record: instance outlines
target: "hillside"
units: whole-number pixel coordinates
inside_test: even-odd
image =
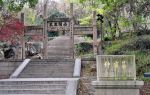
[[[117,55],[117,54],[121,55],[126,54],[126,55],[130,54],[131,55],[135,55],[136,59],[136,65],[137,73],[137,77],[143,77],[143,74],[146,72],[150,72],[150,36],[147,32],[147,34],[144,34],[136,33],[131,37],[127,35],[129,34],[125,33],[123,39],[121,39],[109,42],[109,44],[105,44],[104,48],[105,54],[113,54]],[[107,41],[106,43],[108,43]]]

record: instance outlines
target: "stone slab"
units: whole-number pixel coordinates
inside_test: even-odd
[[[0,82],[5,81],[70,81],[73,80],[71,81],[75,80],[79,80],[79,78],[18,78],[16,79],[4,79],[0,80]]]
[[[100,89],[109,88],[115,88],[119,89],[128,88],[126,89],[133,88],[139,88],[144,85],[144,82],[142,81],[93,81],[92,84],[95,88],[102,88]]]
[[[95,88],[96,93],[94,94],[97,95],[139,95],[139,88],[143,86],[144,84],[144,82],[142,81],[93,81],[92,84]]]

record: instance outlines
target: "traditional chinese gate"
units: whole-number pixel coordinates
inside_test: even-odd
[[[46,12],[46,4],[44,7],[44,23],[43,27],[41,26],[30,26],[26,27],[26,29],[25,36],[29,35],[32,36],[36,36],[41,37],[41,39],[40,41],[44,42],[43,43],[43,56],[46,60],[48,57],[47,58],[48,54],[47,49],[48,42],[47,31],[55,31],[59,32],[63,31],[68,32],[68,34],[70,38],[70,48],[69,50],[71,54],[71,58],[74,58],[74,35],[78,35],[93,34],[93,47],[94,55],[97,55],[97,35],[96,18],[96,12],[93,12],[93,25],[91,26],[75,26],[74,22],[73,9],[73,5],[71,2],[70,7],[70,14],[71,14],[69,18],[61,18],[51,19],[47,19]]]
[[[59,50],[60,51],[60,52],[64,52],[66,51],[66,47],[67,46],[67,53],[59,53],[60,55],[64,56],[64,59],[66,54],[67,55],[69,56],[67,57],[66,58],[73,58],[74,53],[73,44],[74,44],[73,42],[73,38],[71,26],[71,21],[70,23],[71,19],[69,18],[52,18],[54,19],[47,20],[47,31],[49,32],[53,31],[54,32],[58,32],[60,34],[61,31],[61,33],[64,32],[64,34],[60,35],[61,37],[63,35],[64,39],[61,39],[65,42],[61,42],[60,45],[54,46],[56,45],[52,46],[51,44],[50,46],[59,48],[58,51],[57,51],[57,49],[53,49],[53,51],[49,52],[51,48],[47,48],[47,51],[44,53],[48,53],[50,54],[45,54],[48,56],[54,53],[55,56],[56,52],[57,52],[57,55]],[[65,51],[61,51],[60,50],[62,49],[59,49],[64,47],[65,49]],[[50,44],[53,43],[54,43],[55,37],[53,41],[49,41]],[[67,37],[67,39],[68,40],[63,40],[66,39]],[[49,46],[48,44],[47,42],[47,46]],[[65,46],[64,44],[65,44],[67,45]],[[58,43],[57,41],[56,43]]]

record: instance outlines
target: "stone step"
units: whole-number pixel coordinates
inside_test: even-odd
[[[48,47],[47,45],[48,50],[54,49],[54,50],[58,49],[56,50],[63,50],[61,51],[66,50],[67,50],[71,48],[70,44],[69,46],[65,45],[59,45],[61,46],[56,45],[58,46],[53,45],[49,45]]]
[[[66,95],[64,94],[0,94],[1,95]]]
[[[68,72],[73,71],[74,67],[73,69],[73,66],[69,66],[63,67],[57,66],[51,67],[49,66],[44,68],[44,66],[40,66],[42,67],[38,66],[33,66],[31,64],[29,68],[29,66],[25,68],[26,69],[22,71],[24,72],[28,71],[32,71],[35,72],[33,71],[37,72],[35,71],[39,72],[43,72],[54,71],[59,72],[57,71],[61,72],[60,71],[64,72]],[[38,68],[40,70],[37,70],[37,68],[35,67],[40,67]]]
[[[23,72],[22,75],[19,76],[30,75],[37,75],[41,76],[39,75],[44,76],[54,76],[54,75],[56,76],[61,75],[61,76],[64,75],[70,74],[69,75],[73,74],[73,70],[72,72],[62,72],[58,71],[56,72],[52,71],[54,72],[36,72],[38,73],[34,72],[33,73],[31,72]],[[58,75],[56,75],[55,74],[56,74]],[[39,78],[40,78],[40,77],[39,76]]]
[[[69,66],[74,65],[74,62],[50,62],[52,63],[48,62],[31,62],[27,65],[30,66],[41,66],[39,65],[44,66]]]
[[[0,89],[7,89],[5,88],[9,89],[13,89],[11,88],[16,89],[24,89],[29,88],[27,89],[31,88],[29,89],[36,88],[50,88],[50,87],[54,88],[52,87],[57,88],[66,88],[66,83],[64,84],[22,84],[8,85],[0,84]]]
[[[19,65],[19,63],[17,64],[5,63],[1,62],[0,66],[3,67],[8,67],[6,66],[10,67],[13,67]],[[21,63],[21,62],[20,61],[20,63]]]
[[[53,67],[51,68],[56,67],[63,67],[61,66],[65,67],[69,67],[72,66],[70,67],[74,66],[74,63],[69,63],[71,62],[66,63],[68,62],[62,63],[64,62],[60,62],[56,63],[58,62],[54,63],[56,62],[52,63],[45,63],[47,62],[37,63],[39,62],[33,63],[34,62],[30,63],[26,66],[28,67],[32,67],[30,66],[35,67],[36,67],[40,66],[41,68],[44,67],[42,68],[49,67]]]
[[[70,64],[66,65],[68,64],[62,65],[64,64],[59,65],[61,64],[57,65],[52,66],[54,65],[48,65],[42,64],[44,65],[40,64],[36,65],[38,64],[30,64],[32,65],[28,65],[23,71],[34,70],[35,71],[42,71],[43,70],[50,71],[57,70],[55,71],[62,70],[66,70],[64,71],[69,70],[73,70],[74,64]],[[38,70],[37,69],[38,67]]]
[[[50,42],[49,41],[48,46],[70,46],[70,44],[71,46],[70,41],[59,41],[55,42]]]
[[[18,86],[14,85],[16,86],[12,85],[8,85],[6,86],[0,86],[0,90],[38,90],[39,89],[44,90],[48,90],[61,89],[66,89],[66,85],[60,86],[62,85],[56,85],[58,86],[52,85],[46,85],[48,86],[44,85],[16,85]]]
[[[39,74],[43,74],[46,73],[44,74],[50,73],[48,74],[52,73],[50,74],[55,73],[64,73],[73,72],[73,69],[66,68],[66,69],[55,68],[51,69],[51,68],[48,70],[43,68],[43,69],[40,68],[39,70],[35,70],[31,68],[32,69],[29,69],[22,72],[25,73],[32,74],[30,73],[34,74],[35,73]]]
[[[69,61],[68,63],[67,60],[62,62],[61,61],[60,59],[58,62],[55,62],[55,61],[51,63],[49,62],[51,61],[46,62],[42,61],[40,63],[37,61],[31,61],[25,68],[21,73],[19,76],[21,78],[61,78],[66,77],[68,78],[73,76],[74,66],[74,61],[70,60]]]
[[[64,95],[66,94],[67,84],[68,86],[68,81],[75,81],[79,79],[77,78],[18,78],[14,79],[6,79],[0,80],[0,95]]]
[[[70,49],[62,50],[58,50],[51,49],[47,50],[48,53],[51,54],[49,53],[54,54],[70,54],[71,52],[71,50]]]
[[[48,58],[56,58],[60,59],[64,58],[69,59],[71,58],[71,55],[48,55]]]
[[[5,66],[7,67],[0,68],[0,71],[6,71],[4,70],[9,71],[14,70],[15,67],[9,67]]]
[[[6,75],[8,76],[14,71],[12,70],[3,70],[1,71],[0,69],[0,76]]]
[[[67,56],[71,56],[71,53],[69,52],[59,52],[51,51],[53,52],[48,52],[48,56],[63,56],[61,57]]]
[[[33,78],[25,79],[22,78],[18,79],[10,79],[0,80],[0,95],[65,95],[66,88],[67,84],[67,81],[64,79],[50,79],[48,78],[44,79],[46,78],[42,79],[40,78],[34,79],[36,78],[31,79]]]
[[[73,73],[62,73],[64,74],[59,73],[61,74],[55,73],[51,74],[23,74],[18,77],[21,78],[69,78],[73,77]]]
[[[65,95],[65,90],[63,89],[57,89],[49,90],[51,89],[43,90],[39,89],[35,90],[29,89],[20,90],[16,89],[17,90],[13,89],[15,90],[1,90],[0,88],[0,94],[13,94],[11,93],[16,94],[60,94],[64,93]]]
[[[49,44],[53,44],[57,43],[62,44],[69,44],[71,42],[70,39],[56,39],[58,40],[54,39],[56,40],[52,40],[47,43]]]
[[[73,71],[71,72],[46,72],[42,73],[44,72],[38,72],[40,73],[36,72],[38,73],[32,72],[34,73],[30,72],[26,72],[22,73],[23,74],[19,76],[23,76],[27,75],[32,77],[37,76],[41,76],[42,77],[43,76],[47,76],[49,78],[56,76],[59,76],[60,74],[60,77],[67,76],[72,76],[73,75]],[[39,78],[40,78],[40,77],[39,77]]]
[[[74,62],[76,60],[72,59],[60,59],[54,58],[56,59],[51,58],[47,59],[38,59],[34,60],[34,59],[29,62],[46,62],[50,63],[57,62]]]
[[[34,85],[34,84],[39,85],[43,85],[52,84],[50,85],[59,84],[63,85],[68,83],[65,81],[60,81],[62,80],[58,81],[21,81],[17,80],[19,81],[0,81],[0,85]],[[32,79],[27,79],[30,80]],[[37,80],[38,80],[38,79],[37,78]],[[54,78],[54,80],[55,80],[55,79]]]

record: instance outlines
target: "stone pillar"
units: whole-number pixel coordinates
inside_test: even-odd
[[[43,43],[43,58],[46,59],[47,59],[48,56],[47,51],[47,44],[48,40],[47,33],[47,1],[44,5],[44,19],[43,32],[43,38],[44,36]]]
[[[71,48],[70,49],[71,53],[71,57],[74,58],[74,20],[73,7],[73,3],[71,3],[70,6],[70,20],[71,18],[70,23],[70,42]]]
[[[94,56],[98,55],[97,54],[97,32],[96,19],[96,11],[94,11],[93,14],[93,48]]]
[[[22,56],[22,59],[25,59],[25,30],[23,30],[22,37],[22,48],[21,52]],[[24,26],[24,13],[21,13],[21,21],[23,24]],[[18,51],[18,53],[19,53],[19,52]],[[19,56],[18,55],[18,57],[19,57]]]
[[[98,45],[98,55],[103,55],[103,49],[102,51],[103,41],[103,33],[102,26],[102,22],[100,22],[100,29],[101,39],[99,44]]]

